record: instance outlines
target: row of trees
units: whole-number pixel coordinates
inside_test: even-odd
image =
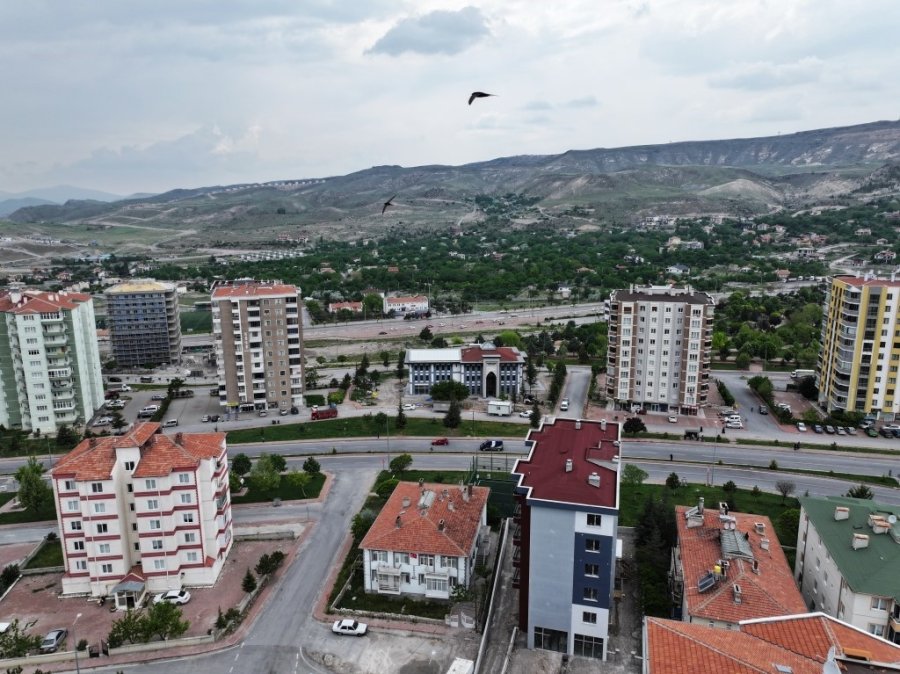
[[[181,637],[190,627],[189,621],[183,618],[182,610],[174,604],[167,602],[152,603],[147,609],[140,609],[128,610],[123,617],[113,622],[108,637],[109,647],[115,648],[126,644],[139,643],[146,643],[155,637],[160,640],[175,639]]]

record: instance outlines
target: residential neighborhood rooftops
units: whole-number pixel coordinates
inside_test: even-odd
[[[526,494],[529,501],[538,500],[585,505],[589,507],[618,508],[619,423],[558,418],[551,423],[544,423],[540,428],[530,430],[525,443],[532,443],[528,457],[517,461],[512,472],[518,479],[517,492]]]
[[[92,299],[90,294],[63,291],[55,292],[46,292],[30,290],[22,291],[7,291],[0,293],[0,312],[4,313],[21,314],[44,313],[56,312],[60,310],[71,310],[76,308],[82,303],[88,302]]]
[[[433,483],[400,482],[397,486],[360,544],[360,549],[370,549],[456,556],[468,556],[473,548],[490,491],[488,487],[452,485]]]
[[[897,671],[896,663],[900,662],[900,647],[820,613],[806,613],[742,622],[738,631],[713,628],[703,625],[649,617],[645,619],[646,667],[644,671],[648,674],[768,674],[821,674],[828,671],[851,673],[866,671]],[[890,669],[870,669],[871,663],[894,663]],[[831,656],[841,667],[830,670],[823,668]]]
[[[297,288],[292,285],[273,283],[251,282],[253,283],[242,283],[217,286],[212,292],[211,297],[212,301],[235,298],[256,297],[297,295]]]
[[[725,514],[714,508],[705,508],[677,506],[675,510],[686,610],[691,617],[736,624],[742,620],[804,612],[807,608],[773,529],[771,521],[765,516],[732,512]]]
[[[890,596],[900,603],[900,507],[880,503],[869,500],[840,497],[815,498],[803,496],[800,500],[803,512],[815,528],[847,584],[856,592],[880,596]],[[856,536],[867,536],[866,546],[852,545]],[[804,530],[804,522],[801,518],[800,531]]]

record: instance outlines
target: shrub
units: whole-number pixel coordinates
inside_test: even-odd
[[[242,588],[244,592],[249,593],[254,591],[257,587],[257,583],[256,579],[250,569],[248,568],[244,577],[242,581]]]

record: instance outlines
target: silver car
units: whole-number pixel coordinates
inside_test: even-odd
[[[56,629],[47,634],[41,643],[40,648],[40,653],[52,653],[57,651],[60,646],[65,640],[67,636],[67,629]]]

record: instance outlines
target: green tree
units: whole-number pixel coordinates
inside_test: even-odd
[[[400,475],[409,469],[413,462],[413,458],[409,453],[404,453],[397,456],[390,461],[389,466],[390,470],[394,473]]]
[[[644,423],[640,418],[635,416],[627,419],[623,425],[623,431],[629,435],[635,435],[639,433],[646,432],[646,427]]]
[[[246,475],[252,468],[252,461],[245,453],[238,453],[232,461],[232,471],[239,476]]]
[[[257,581],[250,569],[248,568],[244,577],[242,581],[242,588],[244,592],[249,593],[255,590],[257,586]]]
[[[280,482],[280,475],[273,465],[269,454],[262,454],[257,460],[256,464],[251,471],[248,479],[251,489],[263,494],[270,494],[278,489]]]
[[[420,331],[419,335],[419,339],[424,342],[430,342],[433,340],[434,336],[430,329],[427,326]]]
[[[796,488],[796,484],[794,482],[787,480],[778,480],[775,484],[776,489],[782,498],[781,503],[784,504],[786,498],[794,492]]]
[[[117,410],[112,413],[112,418],[111,425],[113,429],[117,431],[129,425],[128,423],[124,418],[122,414]]]
[[[645,480],[649,477],[648,473],[637,466],[633,464],[626,464],[622,474],[622,483],[623,485],[633,489],[642,485]]]
[[[270,454],[269,457],[273,469],[280,473],[285,471],[287,466],[286,461],[283,455],[279,454]]]
[[[378,412],[373,418],[376,430],[376,434],[380,437],[380,432],[387,432],[388,428],[388,415],[383,412]]]
[[[463,400],[469,395],[469,391],[466,385],[461,382],[446,380],[448,381],[438,382],[431,387],[430,394],[433,400],[445,401],[454,400]]]
[[[298,491],[302,494],[303,498],[307,498],[305,490],[312,478],[311,474],[307,472],[302,472],[295,469],[285,475],[284,476],[284,480],[291,489],[293,491]]]
[[[665,482],[666,487],[675,492],[681,485],[681,481],[677,473],[673,472],[668,475]]]
[[[78,435],[67,425],[63,424],[57,429],[56,442],[57,446],[65,448],[73,447],[79,440]]]
[[[145,630],[144,626],[143,611],[139,609],[135,610],[127,610],[121,618],[114,620],[107,638],[110,646],[114,648],[118,647],[126,643],[132,644],[140,641],[144,641]]]
[[[361,541],[373,524],[376,516],[372,510],[368,509],[364,509],[352,517],[351,524],[351,533],[355,541]]]
[[[37,621],[33,620],[21,626],[18,618],[13,618],[4,632],[0,636],[0,658],[20,658],[39,648],[42,640],[41,636],[28,634],[27,630],[31,629]]]
[[[397,414],[395,418],[395,428],[399,430],[405,428],[407,422],[407,418],[404,411],[402,407],[402,400],[398,405],[398,410]]]
[[[461,408],[459,403],[454,398],[450,403],[448,410],[445,415],[443,421],[443,425],[448,428],[456,428],[460,426],[461,422]]]
[[[870,487],[863,483],[850,488],[846,494],[847,497],[861,499],[871,500],[874,498],[874,494]]]
[[[390,355],[388,351],[382,350],[380,353],[381,360],[383,367],[387,368],[390,363]]]
[[[311,475],[315,475],[319,473],[321,469],[320,463],[314,457],[310,456],[304,462],[302,467],[305,472]]]
[[[309,390],[318,388],[318,383],[321,377],[320,376],[317,368],[313,367],[306,367],[304,375],[305,381],[305,388]]]
[[[52,488],[43,480],[42,476],[44,469],[40,462],[33,456],[27,460],[26,464],[20,467],[14,475],[19,485],[18,500],[25,509],[32,512],[40,512],[53,504],[53,495]]]
[[[174,604],[167,602],[152,603],[143,618],[142,625],[146,642],[150,636],[156,635],[160,640],[177,639],[185,634],[190,626],[189,620],[183,619],[183,614],[181,608]]]
[[[749,368],[750,362],[750,355],[745,351],[741,351],[737,356],[735,360],[735,364],[736,368],[740,370],[745,370]]]
[[[775,522],[775,527],[779,540],[783,546],[793,546],[797,538],[799,526],[800,514],[800,509],[793,508],[782,511],[777,518]]]
[[[536,400],[532,405],[531,413],[529,417],[530,425],[533,428],[538,428],[540,424],[541,418],[541,413]]]

